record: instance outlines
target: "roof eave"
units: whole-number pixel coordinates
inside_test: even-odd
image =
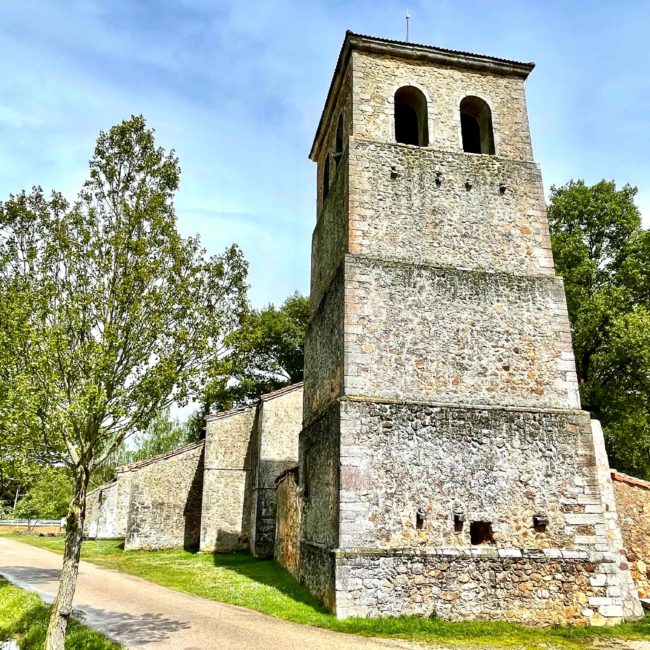
[[[531,61],[527,63],[424,45],[371,37],[354,33],[348,30],[343,43],[311,149],[309,157],[312,161],[316,161],[316,155],[319,149],[324,127],[329,120],[332,109],[332,99],[339,90],[342,80],[342,73],[353,50],[381,54],[463,68],[526,79],[535,66]]]

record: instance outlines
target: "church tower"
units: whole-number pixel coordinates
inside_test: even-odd
[[[453,619],[506,619],[534,623],[599,622],[638,617],[641,610],[624,557],[601,434],[581,410],[563,284],[554,271],[540,171],[532,156],[524,87],[533,64],[363,36],[347,32],[310,155],[317,164],[318,206],[312,245],[311,295],[312,313],[305,349],[304,422],[299,444],[303,499],[300,554],[300,579],[340,617],[421,614]]]

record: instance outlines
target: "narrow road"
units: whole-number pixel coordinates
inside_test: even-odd
[[[133,576],[81,562],[74,607],[81,613],[83,622],[129,648],[146,648],[152,650],[205,650],[214,648],[220,650],[380,650],[421,647],[405,642],[361,638],[283,621],[246,609],[207,600],[163,587]],[[62,558],[58,554],[0,537],[0,575],[20,587],[36,592],[50,603],[55,595]]]

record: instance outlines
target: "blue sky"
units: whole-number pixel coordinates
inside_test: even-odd
[[[36,183],[74,196],[85,176],[97,133],[131,114],[142,113],[157,132],[158,143],[176,149],[184,172],[176,206],[182,233],[199,233],[209,251],[216,253],[235,240],[250,262],[251,299],[256,306],[279,301],[295,290],[308,291],[310,235],[315,221],[315,167],[307,156],[345,30],[398,39],[404,38],[404,12],[410,9],[412,41],[538,63],[526,86],[535,156],[542,168],[546,188],[575,177],[594,182],[604,177],[639,186],[638,200],[647,224],[650,220],[650,51],[647,44],[650,21],[650,1],[545,0],[437,1],[348,0],[284,1],[131,0],[51,2],[0,0],[0,199]]]

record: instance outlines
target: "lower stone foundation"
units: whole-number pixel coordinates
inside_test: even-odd
[[[636,618],[642,614],[638,601],[625,599],[620,584],[622,572],[628,568],[625,559],[615,553],[596,553],[584,551],[498,549],[487,547],[468,549],[394,549],[389,551],[339,550],[334,552],[336,581],[336,614],[339,618],[406,615],[435,616],[451,621],[474,620],[509,620],[531,625],[582,624],[602,625],[619,623],[625,618]]]

